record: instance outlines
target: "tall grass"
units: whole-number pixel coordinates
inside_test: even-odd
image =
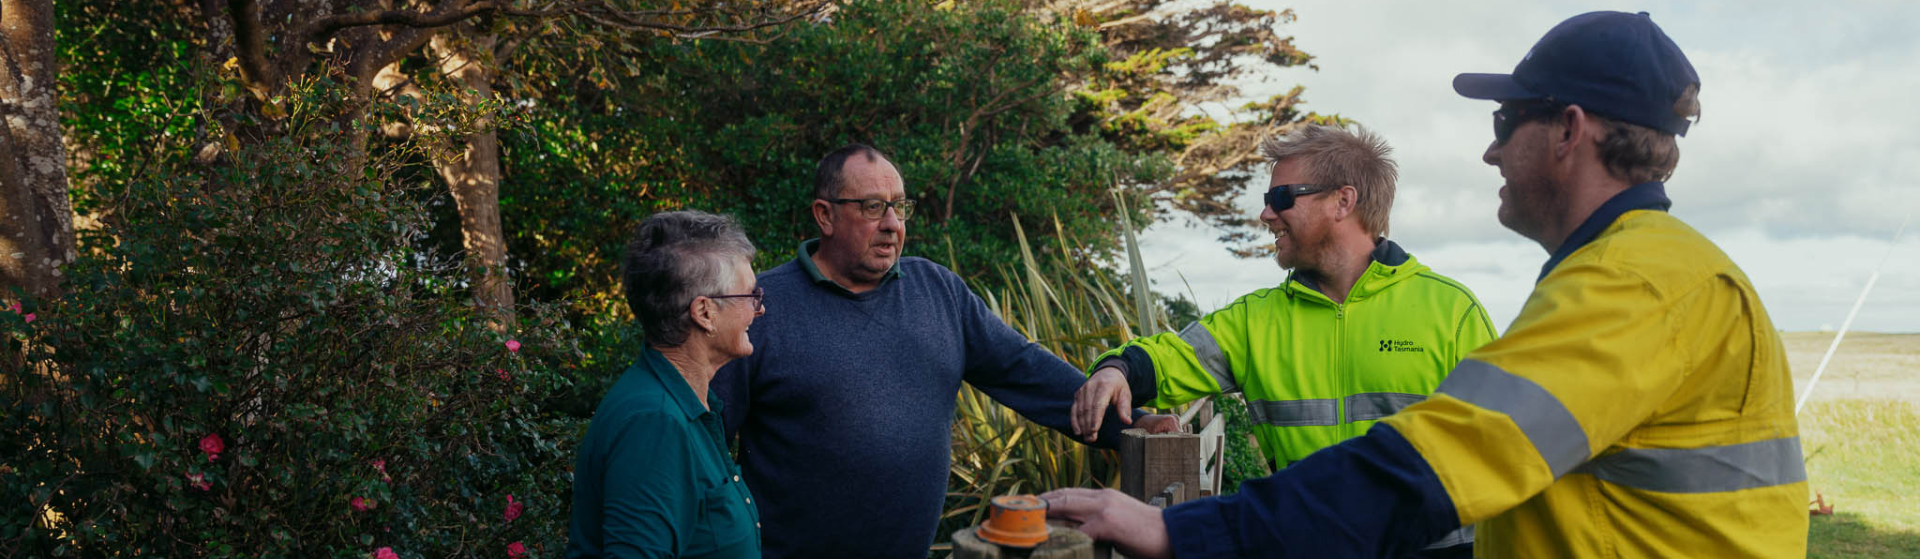
[[[1017,218],[1012,221],[1022,249],[1018,263],[995,270],[1003,288],[979,290],[982,297],[1004,321],[1073,366],[1084,370],[1100,353],[1138,336],[1166,330],[1168,319],[1165,309],[1154,303],[1131,230],[1124,236],[1130,265],[1126,277],[1104,273],[1084,256],[1089,251],[1075,250],[1055,219],[1057,250],[1038,257]],[[938,533],[937,551],[945,551],[947,537],[954,531],[983,521],[989,499],[1000,495],[1043,492],[1057,487],[1116,486],[1119,468],[1113,452],[1089,448],[1060,433],[1035,425],[968,385],[960,390],[957,416],[953,426],[953,456],[946,509]]]
[[[1799,418],[1811,489],[1821,492],[1826,503],[1834,506],[1834,516],[1813,516],[1809,542],[1809,558],[1920,557],[1920,509],[1912,502],[1920,489],[1920,410],[1907,401],[1887,399],[1849,399],[1813,402]]]

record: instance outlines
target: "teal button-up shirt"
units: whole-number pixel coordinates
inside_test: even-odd
[[[649,347],[616,383],[598,407],[580,449],[574,472],[574,491],[567,558],[642,557],[758,558],[761,554],[758,511],[724,445],[721,401],[709,391],[710,411],[701,404],[677,369],[658,351]]]

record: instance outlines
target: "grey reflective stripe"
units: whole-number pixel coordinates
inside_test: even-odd
[[[1473,525],[1468,525],[1452,532],[1443,538],[1429,545],[1424,549],[1436,549],[1471,544],[1474,542],[1474,536],[1475,530]]]
[[[1248,402],[1248,409],[1254,423],[1259,424],[1285,427],[1290,426],[1326,426],[1339,424],[1335,399],[1308,399],[1285,401],[1253,400]]]
[[[1631,448],[1597,457],[1573,472],[1590,474],[1606,482],[1643,490],[1673,493],[1709,493],[1726,492],[1796,483],[1807,479],[1798,436],[1730,445],[1682,449]]]
[[[1469,359],[1460,362],[1436,390],[1482,408],[1507,414],[1526,436],[1556,478],[1566,474],[1591,457],[1588,436],[1569,410],[1557,398],[1533,381],[1514,375],[1486,362]]]
[[[1355,394],[1344,399],[1347,422],[1373,420],[1389,416],[1404,408],[1427,399],[1424,395],[1400,393],[1375,392]]]
[[[1194,350],[1196,358],[1204,370],[1216,380],[1223,394],[1238,392],[1239,388],[1233,377],[1229,362],[1209,331],[1204,325],[1197,321],[1189,324],[1179,334],[1179,338],[1188,343]]]

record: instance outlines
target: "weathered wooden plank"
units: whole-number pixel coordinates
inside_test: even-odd
[[[1185,433],[1148,434],[1142,429],[1123,430],[1120,448],[1122,472],[1121,491],[1143,502],[1175,482],[1181,483],[1183,488],[1166,504],[1170,506],[1199,497],[1201,456],[1200,435]]]

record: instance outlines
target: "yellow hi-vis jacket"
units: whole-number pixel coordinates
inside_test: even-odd
[[[1550,266],[1505,336],[1471,353],[1429,399],[1381,422],[1399,433],[1433,469],[1462,524],[1479,523],[1475,555],[1483,559],[1569,557],[1804,557],[1808,527],[1805,473],[1792,402],[1792,386],[1783,346],[1750,281],[1717,246],[1663,211],[1636,210],[1622,213],[1588,242]],[[1646,195],[1641,184],[1628,194]]]
[[[1532,295],[1505,336],[1470,353],[1429,398],[1380,421],[1365,434],[1321,450],[1266,478],[1244,481],[1236,494],[1178,504],[1162,512],[1172,553],[1183,559],[1223,557],[1404,557],[1460,526],[1478,525],[1475,556],[1493,559],[1520,557],[1804,557],[1807,527],[1805,475],[1791,403],[1792,388],[1781,343],[1746,275],[1704,237],[1663,212],[1670,204],[1659,181],[1635,185],[1604,203],[1553,252]]]
[[[1110,365],[1125,369],[1136,405],[1167,408],[1214,394],[1243,392],[1262,453],[1283,467],[1329,445],[1362,434],[1379,419],[1426,398],[1464,355],[1496,337],[1482,305],[1465,286],[1431,271],[1391,241],[1377,242],[1372,261],[1341,304],[1292,276],[1279,287],[1257,290],[1185,327],[1183,331],[1139,338],[1104,354],[1091,370]]]

